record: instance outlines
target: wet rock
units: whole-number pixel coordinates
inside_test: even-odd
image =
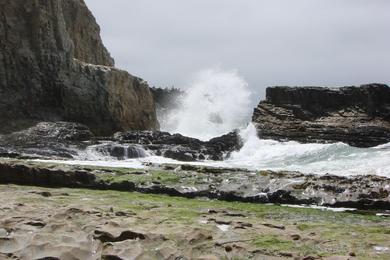
[[[70,159],[76,157],[99,153],[103,156],[110,156],[120,160],[145,157],[150,154],[154,154],[181,161],[195,161],[207,159],[216,160],[222,160],[225,155],[240,148],[242,144],[237,133],[233,132],[206,142],[176,134],[172,135],[168,133],[155,131],[129,131],[120,133],[116,133],[113,137],[101,138],[95,137],[87,126],[70,122],[40,122],[34,126],[21,131],[6,135],[0,136],[0,157],[13,157],[20,158],[23,156],[31,158],[58,159]]]
[[[194,161],[207,159],[214,160],[222,160],[226,154],[228,154],[233,151],[238,150],[242,147],[242,143],[237,132],[233,132],[207,141],[203,141],[178,134],[170,134],[166,132],[152,131],[128,131],[126,132],[116,133],[113,139],[123,143],[137,144],[141,144],[145,149],[149,150],[158,155],[165,156],[165,157],[181,161]]]
[[[256,126],[260,137],[281,140],[295,140],[301,142],[342,142],[359,147],[371,147],[390,142],[390,89],[387,85],[379,84],[370,84],[357,87],[330,88],[310,87],[269,87],[266,92],[266,100],[261,102],[255,110],[252,119]]]
[[[242,143],[239,136],[238,135],[237,131],[234,131],[227,134],[212,139],[207,142],[206,145],[208,147],[212,147],[216,152],[221,153],[228,151],[229,152],[241,149],[242,145]]]
[[[146,181],[123,181],[113,182],[109,180],[105,181],[96,177],[100,174],[100,170],[86,168],[69,166],[53,167],[32,163],[10,162],[0,162],[0,183],[11,183],[23,185],[31,185],[49,187],[78,187],[100,189],[107,189],[123,191],[135,191],[144,193],[161,194],[191,198],[203,198],[259,203],[293,204],[300,205],[304,204],[331,207],[354,208],[363,210],[372,209],[383,209],[387,210],[390,206],[390,196],[386,196],[390,186],[390,178],[375,176],[355,176],[345,177],[328,175],[324,176],[312,175],[305,175],[294,172],[268,172],[268,174],[255,174],[237,169],[227,169],[211,171],[195,166],[188,167],[184,165],[174,170],[175,182],[163,182],[159,176]],[[244,215],[210,210],[209,214],[233,217],[245,217]],[[101,173],[108,174],[103,169]],[[150,170],[162,170],[160,168]],[[339,190],[344,190],[340,194]]]
[[[48,187],[93,187],[95,184],[96,178],[94,174],[84,171],[77,170],[71,171],[60,169],[41,167],[32,165],[24,164],[14,164],[0,163],[0,183],[4,183],[6,184],[10,183],[22,185],[30,185]]]
[[[4,148],[0,147],[0,157],[13,158],[17,158],[21,157],[21,154],[15,152],[11,152]],[[2,138],[0,135],[0,143],[2,139]]]
[[[143,158],[147,156],[146,151],[139,145],[132,145],[120,144],[113,142],[111,143],[95,146],[94,150],[104,155],[113,157],[119,160],[130,159],[139,158]]]
[[[173,148],[173,149],[165,151],[163,155],[165,157],[173,159],[180,161],[188,161],[186,162],[196,161],[196,155],[193,154],[191,149],[185,148]]]
[[[10,153],[21,156],[21,154],[34,156],[70,158],[77,154],[77,150],[73,146],[80,148],[85,147],[84,141],[91,139],[93,135],[89,128],[81,124],[69,122],[41,122],[36,125],[22,131],[11,133],[13,134],[4,135],[0,137],[0,146],[9,151],[5,154],[1,154],[5,157],[9,157]]]

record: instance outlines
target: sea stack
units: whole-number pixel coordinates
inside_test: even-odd
[[[100,28],[83,0],[51,0],[43,1],[3,0],[0,4],[0,130],[0,134],[22,129],[43,121],[68,121],[86,124],[95,134],[104,135],[112,134],[117,131],[133,129],[142,130],[156,130],[158,126],[153,98],[146,82],[124,71],[114,67],[114,61],[100,39]]]
[[[269,87],[266,92],[266,100],[260,102],[254,112],[252,120],[255,124],[261,138],[284,140],[293,140],[301,142],[343,142],[356,147],[371,147],[390,142],[390,88],[383,84],[368,84],[368,85],[334,88],[308,87]]]

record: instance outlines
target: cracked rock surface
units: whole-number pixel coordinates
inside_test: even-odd
[[[59,259],[63,260],[78,259],[92,260],[99,259],[200,259],[375,259],[386,259],[390,256],[388,251],[390,238],[389,221],[386,217],[283,207],[277,206],[188,199],[164,196],[148,195],[126,192],[82,190],[76,189],[55,189],[0,185],[0,259]]]

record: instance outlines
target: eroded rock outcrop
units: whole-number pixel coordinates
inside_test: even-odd
[[[265,101],[261,101],[254,112],[253,121],[256,125],[260,137],[282,140],[295,140],[301,142],[344,142],[356,147],[371,147],[390,142],[390,89],[387,85],[379,84],[370,84],[357,87],[328,88],[312,87],[272,87],[267,89]]]
[[[1,132],[9,132],[25,128],[39,121],[57,121],[61,120],[78,122],[87,125],[97,134],[110,134],[118,130],[139,129],[154,129],[158,128],[153,98],[146,82],[123,71],[113,67],[114,62],[100,39],[99,27],[83,0],[57,0],[39,1],[5,0],[0,2],[0,106]]]
[[[121,143],[136,145],[141,145],[146,149],[157,155],[181,161],[215,160],[222,160],[233,151],[239,150],[242,146],[242,142],[237,131],[233,131],[227,134],[211,139],[208,141],[202,141],[198,139],[184,136],[180,134],[171,134],[167,132],[153,131],[128,131],[115,134],[113,139]]]
[[[33,126],[26,129],[8,134],[0,135],[0,157],[26,158],[62,159],[75,158],[88,159],[93,158],[97,155],[103,156],[107,158],[113,157],[120,160],[134,158],[141,158],[150,155],[158,155],[182,161],[194,161],[207,159],[214,160],[223,160],[228,154],[241,148],[242,144],[239,134],[235,131],[219,137],[214,138],[208,141],[203,141],[178,134],[170,134],[166,132],[154,131],[133,131],[119,132],[110,137],[96,137],[88,127],[82,124],[69,122],[63,122],[41,122]]]
[[[5,135],[0,136],[0,157],[23,158],[62,158],[72,158],[78,155],[79,151],[86,148],[89,142],[86,141],[93,139],[94,136],[90,129],[84,125],[76,123],[64,122],[41,122],[36,125],[24,130]]]
[[[297,172],[277,172],[267,171],[253,172],[242,169],[218,168],[189,165],[170,165],[152,166],[145,170],[135,171],[130,169],[126,171],[109,168],[53,164],[20,161],[0,160],[0,184],[12,184],[51,187],[73,187],[114,190],[168,195],[191,198],[199,197],[231,201],[239,201],[256,203],[305,204],[334,207],[342,207],[364,209],[381,209],[388,210],[390,206],[390,179],[385,177],[370,175],[345,177],[330,175],[308,175]]]

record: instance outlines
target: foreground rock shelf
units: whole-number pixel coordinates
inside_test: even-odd
[[[229,169],[205,167],[186,165],[171,165],[151,166],[143,170],[135,170],[123,168],[109,168],[54,164],[38,162],[27,162],[16,160],[2,160],[0,164],[0,183],[7,184],[30,185],[48,187],[68,187],[139,192],[153,194],[163,194],[181,197],[192,198],[204,197],[212,199],[258,203],[295,204],[306,204],[322,206],[364,209],[373,209],[390,210],[390,178],[374,176],[365,176],[343,177],[328,175],[321,176],[313,175],[306,175],[296,172],[274,172],[268,171],[252,172],[241,169]]]
[[[390,255],[390,219],[385,217],[265,205],[188,199],[158,195],[149,195],[137,193],[56,188],[56,189],[8,185],[0,185],[0,259],[84,259],[88,260],[107,259],[188,259],[205,260],[230,259],[388,259]]]

